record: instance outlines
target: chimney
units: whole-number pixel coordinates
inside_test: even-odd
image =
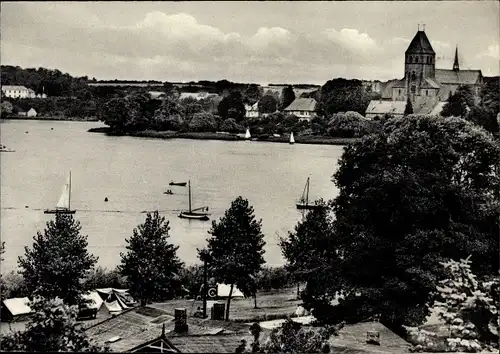
[[[175,315],[174,324],[175,322],[174,331],[177,333],[183,333],[188,331],[187,317],[187,313],[185,308],[175,308],[175,312],[174,317]]]
[[[380,345],[380,333],[377,331],[367,331],[367,336],[366,343],[369,344]]]

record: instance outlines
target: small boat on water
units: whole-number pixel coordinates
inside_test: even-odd
[[[296,205],[297,209],[301,209],[312,210],[317,209],[321,206],[319,206],[315,204],[309,204],[309,192],[310,178],[308,177],[301,197]]]
[[[181,186],[185,187],[187,184],[187,182],[174,182],[172,181],[168,184],[171,186]]]
[[[290,136],[289,144],[293,145],[295,142],[294,136],[292,131],[291,133]]]
[[[192,219],[201,220],[205,221],[209,220],[208,207],[204,207],[193,209],[192,210],[191,203],[191,190],[190,181],[188,182],[189,198],[189,205],[188,210],[181,211],[179,215],[178,216],[179,218]]]
[[[8,148],[4,145],[0,145],[0,152],[14,152],[16,151]]]
[[[251,137],[249,129],[247,129],[245,135],[245,137],[244,138],[248,140],[248,139],[252,138]]]
[[[43,212],[46,214],[75,214],[76,210],[71,210],[70,201],[71,203],[71,170],[69,176],[67,183],[63,187],[63,189],[59,200],[55,208],[56,209],[48,209]]]
[[[172,190],[168,190],[162,194],[172,195],[173,195],[173,194]]]

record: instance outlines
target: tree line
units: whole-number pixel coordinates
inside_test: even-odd
[[[319,325],[340,326],[370,319],[379,321],[403,337],[412,333],[407,328],[420,326],[436,306],[443,308],[441,316],[454,328],[441,343],[446,350],[465,349],[470,351],[498,347],[499,236],[500,145],[496,137],[463,118],[409,115],[405,117],[382,120],[379,128],[345,147],[332,180],[340,192],[332,201],[316,201],[318,208],[305,214],[293,230],[279,241],[292,283],[305,283],[299,294],[305,308],[311,311]],[[86,238],[79,234],[79,224],[70,216],[57,215],[55,220],[48,223],[44,234],[37,233],[32,249],[26,248],[25,255],[18,260],[31,293],[46,298],[61,298],[66,305],[77,304],[83,289],[81,281],[97,260],[86,251]],[[205,247],[198,250],[199,260],[207,263],[213,281],[239,288],[247,296],[257,297],[259,272],[263,269],[264,236],[249,201],[238,196],[219,220],[212,222]],[[178,248],[169,243],[169,224],[156,212],[147,215],[144,223],[139,225],[127,241],[126,252],[121,254],[120,274],[124,276],[131,293],[143,305],[174,294],[181,283],[182,263],[176,254]],[[279,347],[295,335],[310,337],[310,332],[303,332],[289,324],[273,335]],[[307,346],[313,341],[290,341],[288,353],[303,347],[319,352],[324,343],[318,337],[313,348]],[[226,320],[230,318],[231,293],[227,299]],[[427,349],[435,343],[425,342],[415,349]],[[253,347],[259,352],[259,339],[256,334]]]

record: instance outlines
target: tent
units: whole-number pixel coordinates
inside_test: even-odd
[[[2,317],[2,321],[22,321],[27,319],[32,312],[31,308],[29,306],[30,299],[26,297],[21,298],[15,298],[7,299],[3,300],[2,305],[2,309],[1,313]]]
[[[101,288],[103,289],[96,289],[96,291],[103,301],[105,305],[110,313],[117,313],[135,306],[137,303],[130,295],[127,289]]]
[[[94,318],[96,317],[104,302],[100,295],[95,291],[91,291],[86,294],[82,295],[83,298],[88,301],[88,302],[80,307],[78,317],[81,318],[86,318],[90,317]]]
[[[230,289],[230,285],[220,283],[218,284],[217,285],[217,295],[219,298],[222,297],[228,297],[229,295]],[[233,286],[232,298],[244,298],[244,294],[235,286]]]

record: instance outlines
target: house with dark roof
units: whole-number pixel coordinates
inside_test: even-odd
[[[297,116],[300,120],[305,120],[309,121],[316,116],[316,109],[317,103],[314,98],[296,98],[289,106],[284,109],[285,114]]]
[[[389,98],[393,101],[401,101],[405,102],[409,99],[412,102],[413,112],[417,114],[427,114],[438,111],[436,108],[440,102],[444,102],[448,99],[449,95],[454,93],[462,85],[468,86],[476,97],[478,97],[480,88],[483,83],[483,78],[481,70],[460,70],[458,55],[458,47],[455,52],[455,59],[452,69],[436,69],[435,64],[436,54],[425,32],[419,29],[409,45],[405,53],[405,58],[404,77],[388,85],[382,93],[382,98]],[[368,107],[373,108],[374,104]]]
[[[108,345],[111,351],[120,352],[155,352],[178,353],[234,353],[243,337],[250,341],[249,325],[242,323],[228,322],[224,321],[191,317],[187,318],[185,309],[175,309],[174,316],[163,310],[153,307],[147,306],[145,307],[137,307],[126,310],[119,314],[87,328],[85,331],[90,338],[101,345]]]

